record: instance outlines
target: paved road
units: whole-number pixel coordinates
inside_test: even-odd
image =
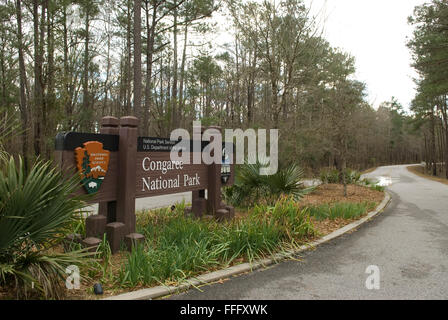
[[[360,227],[358,231],[341,237],[312,251],[306,252],[300,257],[301,261],[287,261],[267,269],[232,278],[222,284],[217,284],[200,287],[203,292],[193,289],[186,293],[174,296],[170,299],[339,299],[448,299],[448,185],[418,177],[407,170],[405,166],[380,167],[368,175],[382,181],[388,181],[392,184],[387,188],[393,197],[391,204],[381,215]],[[377,265],[380,271],[380,290],[366,290],[365,283],[367,278],[366,269],[370,265]]]
[[[187,203],[191,203],[192,192],[186,192],[182,193],[171,194],[137,199],[135,204],[137,211],[147,209],[152,209],[168,207],[175,204],[184,202]],[[310,186],[317,185],[321,182],[318,180],[303,180],[302,182],[306,187]],[[89,214],[95,214],[98,209],[98,205],[94,204],[85,208],[86,211],[90,211]],[[207,191],[205,193],[207,196]]]
[[[178,203],[186,202],[184,203],[191,203],[191,192],[186,192],[184,193],[180,193],[164,195],[157,196],[146,198],[142,198],[136,199],[135,206],[137,211],[145,209],[153,209],[160,208],[169,207]],[[98,209],[98,205],[94,204],[86,208],[85,210],[91,211],[92,215],[96,213]]]

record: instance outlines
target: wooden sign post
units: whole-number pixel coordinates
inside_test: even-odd
[[[119,119],[112,117],[104,117],[101,122],[100,134],[67,132],[57,134],[55,157],[62,169],[75,173],[76,169],[83,176],[83,186],[80,186],[79,192],[94,194],[88,203],[99,203],[98,214],[89,216],[86,220],[86,238],[81,241],[86,246],[95,248],[105,233],[113,253],[118,252],[123,241],[129,250],[136,242],[143,241],[144,237],[136,232],[135,199],[144,197],[185,192],[192,192],[192,207],[186,209],[198,218],[208,213],[221,220],[234,218],[234,208],[221,202],[221,187],[232,185],[234,180],[233,164],[217,164],[193,163],[194,152],[201,152],[200,160],[205,146],[211,141],[200,141],[201,151],[193,150],[193,141],[190,141],[190,162],[172,161],[169,154],[178,143],[167,138],[151,137],[137,137],[139,119],[130,116]],[[220,127],[212,127],[216,132]]]

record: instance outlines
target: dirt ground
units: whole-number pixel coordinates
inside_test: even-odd
[[[349,220],[339,218],[334,220],[328,220],[330,219],[318,221],[312,218],[312,221],[314,226],[318,233],[316,240],[320,237],[327,235],[355,221],[357,220],[355,219],[347,219]]]

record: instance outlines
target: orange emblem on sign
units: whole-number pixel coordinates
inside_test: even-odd
[[[103,149],[103,143],[96,141],[84,142],[84,148],[79,147],[75,149],[75,154],[78,172],[80,173],[83,185],[89,194],[94,193],[98,191],[106,175],[108,168],[110,156],[110,151]]]

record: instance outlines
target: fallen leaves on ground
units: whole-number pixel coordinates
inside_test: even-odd
[[[315,191],[305,196],[300,202],[302,207],[312,206],[316,206],[324,204],[331,204],[339,202],[359,203],[366,202],[381,202],[384,197],[384,193],[379,191],[373,190],[369,188],[357,185],[347,185],[347,197],[344,197],[343,189],[343,185],[337,184],[325,184],[317,187]]]

